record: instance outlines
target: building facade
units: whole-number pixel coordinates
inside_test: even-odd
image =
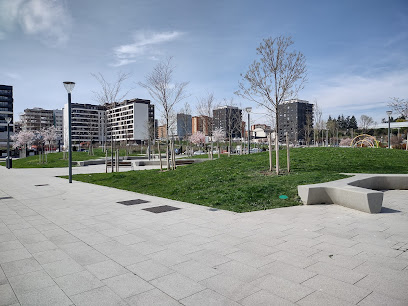
[[[308,133],[312,133],[313,129],[313,106],[314,105],[305,100],[294,99],[288,100],[278,106],[278,114],[279,112],[278,121],[279,130],[278,132],[279,140],[284,142],[285,138],[285,134],[287,131],[289,138],[289,142],[300,143],[305,143],[308,138]]]
[[[213,110],[213,129],[221,129],[225,132],[225,137],[240,138],[242,137],[242,110],[237,107],[229,106],[224,106]]]
[[[13,87],[6,85],[0,85],[0,146],[3,147],[7,146],[7,123],[6,118],[11,118],[11,121],[9,125],[10,129],[10,135],[12,135],[14,131],[13,108]]]
[[[192,134],[192,116],[188,114],[178,113],[177,116],[177,136],[181,138],[187,137],[188,136]]]
[[[107,122],[108,126],[107,137],[109,141],[112,136],[114,141],[121,141],[140,142],[149,139],[155,139],[154,105],[150,104],[150,100],[138,99],[133,99],[131,100],[126,100],[120,103],[115,103],[113,107],[107,110]]]
[[[105,140],[105,108],[104,106],[88,104],[71,103],[71,123],[72,145],[79,145],[82,143],[98,143],[102,144]],[[68,104],[65,104],[63,111],[63,134],[64,144],[68,146]]]

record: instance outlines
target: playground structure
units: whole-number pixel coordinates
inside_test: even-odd
[[[377,141],[375,136],[373,136],[366,134],[363,134],[359,135],[354,138],[353,139],[350,145],[352,147],[367,147],[378,148],[379,146],[379,141]]]

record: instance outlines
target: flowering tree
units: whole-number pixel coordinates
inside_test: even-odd
[[[35,137],[35,136],[34,132],[30,131],[21,131],[18,133],[13,135],[12,137],[13,143],[14,141],[13,148],[16,148],[25,149],[21,151],[24,152],[24,156],[26,156],[26,152],[28,145],[29,145],[34,141]]]
[[[350,138],[345,138],[341,139],[341,140],[339,144],[339,146],[350,146],[352,142],[352,139]]]
[[[203,132],[199,131],[193,134],[189,137],[190,142],[198,146],[199,146],[205,143],[205,134]]]
[[[47,144],[48,142],[49,151],[51,148],[51,144],[55,142],[57,138],[57,130],[55,126],[51,126],[50,128],[44,129],[40,132],[43,138],[44,143]]]

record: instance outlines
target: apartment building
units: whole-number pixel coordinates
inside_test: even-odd
[[[229,106],[223,106],[213,110],[213,130],[221,128],[225,133],[225,137],[240,138],[242,137],[242,110],[237,107]]]
[[[211,118],[207,116],[194,116],[196,117],[192,117],[192,134],[193,134],[199,131],[204,133],[205,136],[209,136],[211,128]]]
[[[279,128],[278,135],[280,141],[285,141],[285,133],[287,132],[289,137],[289,141],[297,143],[302,143],[306,141],[308,131],[312,132],[313,128],[313,105],[306,100],[292,99],[286,101],[278,106],[278,124]]]
[[[10,126],[10,134],[11,136],[14,130],[13,128],[14,124],[13,117],[13,87],[8,85],[0,85],[0,146],[4,148],[7,144],[7,123],[6,118],[11,118]]]
[[[178,113],[177,116],[177,136],[181,138],[188,136],[192,134],[192,116],[188,114],[180,113]]]
[[[98,105],[75,103],[71,103],[71,123],[72,145],[79,145],[82,143],[101,143],[105,141],[105,131],[106,127],[105,112],[105,107]],[[63,111],[63,134],[64,144],[68,145],[68,104],[65,104]]]
[[[116,103],[106,111],[108,128],[107,134],[108,140],[112,137],[114,141],[128,141],[138,143],[145,140],[155,138],[155,134],[154,105],[150,104],[150,100],[140,99],[133,99],[131,100],[126,100],[120,103]]]

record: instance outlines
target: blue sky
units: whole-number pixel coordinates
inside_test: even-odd
[[[0,0],[0,84],[14,85],[15,120],[26,107],[61,108],[66,101],[66,93],[62,81],[74,81],[73,102],[95,103],[93,91],[100,89],[91,74],[99,72],[112,81],[118,71],[131,73],[132,77],[124,84],[126,89],[133,88],[127,98],[150,98],[147,92],[137,85],[160,59],[173,55],[176,68],[175,81],[189,81],[189,102],[193,109],[197,99],[212,91],[218,101],[232,98],[240,106],[256,106],[234,95],[241,75],[256,57],[256,48],[263,38],[281,35],[292,36],[295,49],[305,54],[308,68],[308,82],[297,98],[318,102],[325,116],[368,114],[378,121],[384,117],[390,97],[408,98],[408,0],[316,1],[289,0],[285,1],[202,1],[180,0],[165,1],[145,0]],[[267,119],[261,115],[254,115],[255,122],[262,123]],[[255,113],[262,113],[262,109],[256,108]]]

